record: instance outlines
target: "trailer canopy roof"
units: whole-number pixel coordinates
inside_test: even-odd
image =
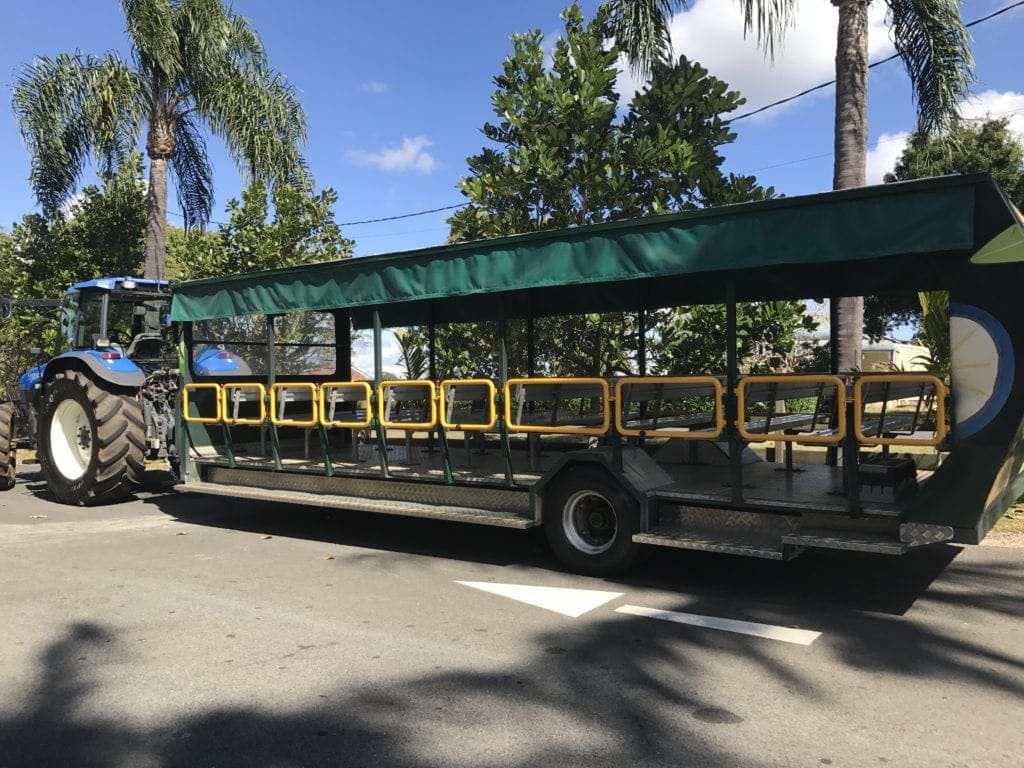
[[[947,177],[751,203],[481,241],[255,273],[183,282],[174,288],[172,320],[189,321],[248,314],[279,314],[307,310],[350,309],[356,327],[369,327],[376,309],[384,326],[393,326],[604,311],[624,311],[726,301],[730,288],[738,300],[877,294],[886,290],[947,288],[952,274],[966,263],[1024,261],[1024,221],[988,176]]]

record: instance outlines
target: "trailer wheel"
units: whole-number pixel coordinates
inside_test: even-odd
[[[39,424],[38,456],[47,486],[59,501],[67,504],[82,505],[108,502],[126,496],[140,479],[144,469],[145,431],[141,408],[136,398],[103,389],[81,373],[71,371],[57,375],[42,399]]]
[[[15,407],[12,402],[0,403],[0,491],[6,491],[14,487],[16,479],[16,438],[14,424]]]
[[[635,557],[638,547],[631,538],[639,529],[640,514],[636,501],[602,469],[588,466],[577,466],[568,468],[544,498],[544,527],[549,545],[558,559],[570,570],[587,575],[608,576],[623,572]]]

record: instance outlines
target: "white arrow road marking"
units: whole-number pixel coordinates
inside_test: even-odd
[[[576,618],[620,596],[624,593],[579,589],[480,582],[457,581],[458,584],[488,592],[568,616]]]
[[[701,627],[726,631],[809,646],[820,636],[821,632],[784,627],[773,625],[677,612],[653,609],[640,606],[626,605],[616,608],[616,612]]]

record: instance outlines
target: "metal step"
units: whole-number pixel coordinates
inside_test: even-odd
[[[447,520],[511,528],[526,529],[536,525],[534,520],[516,512],[424,503],[406,500],[381,499],[281,489],[273,489],[197,481],[175,486],[176,492],[225,496],[230,498],[280,502],[405,516]]]
[[[824,548],[896,555],[901,555],[909,549],[909,544],[897,540],[888,535],[861,531],[844,531],[821,529],[802,529],[796,532],[783,535],[782,540],[785,544],[802,547]]]
[[[635,534],[632,538],[634,542],[659,546],[762,558],[776,560],[788,560],[798,555],[803,548],[784,546],[778,538],[771,539],[759,537],[718,536],[712,533],[681,530],[673,526],[661,526],[646,533]]]

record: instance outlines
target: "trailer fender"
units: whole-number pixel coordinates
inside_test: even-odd
[[[672,484],[672,478],[640,447],[621,447],[621,463],[616,458],[616,449],[612,447],[600,447],[591,449],[566,452],[555,463],[530,489],[531,505],[535,520],[543,524],[543,500],[547,490],[555,487],[560,476],[571,467],[583,464],[599,465],[615,482],[639,504],[641,517],[641,530],[646,531],[655,511],[651,496],[652,490]]]

